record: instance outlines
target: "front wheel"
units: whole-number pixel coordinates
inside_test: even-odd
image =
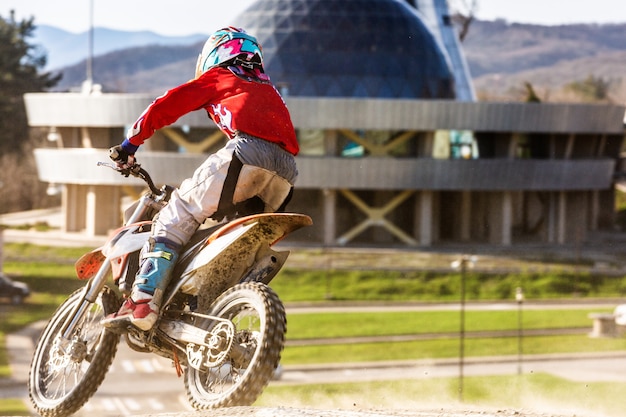
[[[203,372],[188,365],[185,377],[185,385],[191,405],[198,410],[215,408],[252,405],[272,378],[279,363],[284,343],[286,328],[285,308],[275,292],[264,283],[250,282],[237,285],[228,290],[217,299],[206,314],[229,320],[235,327],[234,339],[229,356],[218,366],[214,366]]]
[[[100,320],[105,316],[102,295],[89,308],[70,339],[63,338],[61,332],[73,309],[82,299],[83,289],[75,292],[61,304],[44,330],[37,343],[31,365],[29,379],[29,394],[35,410],[43,417],[61,417],[73,414],[94,394],[106,375],[115,355],[120,336],[107,331],[100,325]],[[105,287],[104,292],[110,291]]]

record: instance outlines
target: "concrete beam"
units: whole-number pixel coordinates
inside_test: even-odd
[[[571,134],[588,133],[623,134],[625,107],[612,105],[532,103],[462,102],[447,100],[367,99],[342,98],[300,98],[286,97],[286,102],[296,129],[342,129],[431,131],[456,129],[488,132],[563,133]],[[89,95],[74,93],[29,93],[24,96],[30,126],[122,127],[133,123],[155,97],[143,94],[111,94]],[[181,118],[174,125],[187,125],[193,127],[212,127],[213,123],[209,120],[204,111],[195,111]]]

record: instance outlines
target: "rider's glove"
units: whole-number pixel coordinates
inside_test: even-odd
[[[117,145],[109,149],[109,157],[117,164],[118,168],[123,169],[129,169],[133,167],[136,163],[136,159],[134,155],[139,146],[131,144],[126,138],[120,145]]]

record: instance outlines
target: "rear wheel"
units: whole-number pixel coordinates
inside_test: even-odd
[[[82,299],[82,289],[73,293],[57,310],[44,330],[36,346],[30,369],[29,382],[29,394],[35,410],[44,417],[59,417],[74,414],[94,394],[102,382],[115,355],[120,336],[107,331],[99,324],[104,315],[105,310],[102,294],[89,308],[69,340],[62,337],[62,329],[75,307]],[[106,286],[103,293],[108,293]]]
[[[196,410],[213,408],[252,405],[272,378],[280,360],[280,356],[283,348],[286,329],[286,320],[284,306],[274,291],[265,284],[254,282],[235,285],[216,300],[206,314],[229,320],[235,327],[234,339],[229,355],[220,364],[203,371],[187,366],[185,384],[190,403]]]

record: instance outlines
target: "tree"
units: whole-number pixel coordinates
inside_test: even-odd
[[[524,101],[530,103],[539,103],[542,101],[541,100],[538,95],[537,95],[533,86],[530,82],[525,82],[524,84],[526,92],[526,96]]]
[[[600,76],[589,75],[587,78],[581,81],[575,81],[567,84],[565,88],[573,92],[583,99],[584,102],[611,102],[610,94],[612,81]]]
[[[469,32],[470,27],[475,18],[476,11],[478,10],[478,0],[459,0],[453,3],[456,3],[456,13],[453,13],[453,20],[459,27],[459,38],[460,42],[463,42],[467,36]]]
[[[35,46],[28,43],[27,38],[32,37],[35,27],[32,19],[17,22],[12,10],[8,19],[0,17],[0,167],[0,187],[2,191],[0,202],[0,213],[21,210],[27,210],[51,204],[45,192],[46,186],[38,180],[32,149],[41,138],[41,133],[31,140],[23,97],[24,93],[44,91],[56,85],[62,76],[39,72],[46,64],[46,56]]]
[[[47,57],[38,47],[28,43],[27,38],[32,37],[35,27],[32,18],[17,23],[13,10],[7,20],[0,15],[0,125],[2,129],[0,133],[0,156],[6,153],[21,152],[23,143],[28,140],[28,126],[23,99],[24,93],[44,91],[55,86],[62,76],[49,73],[39,73],[46,63]]]

